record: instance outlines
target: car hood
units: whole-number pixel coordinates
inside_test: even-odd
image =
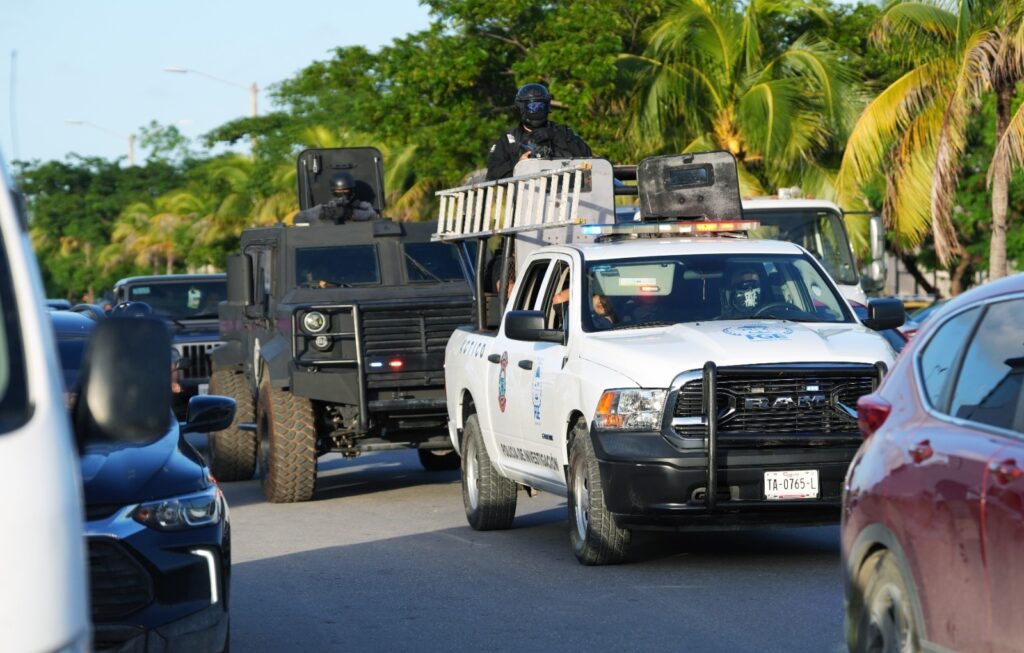
[[[857,363],[872,364],[881,361],[891,368],[894,356],[891,348],[879,334],[859,324],[849,323],[799,323],[775,320],[736,320],[678,324],[667,327],[623,330],[589,334],[587,345],[580,357],[593,362],[617,361],[616,370],[632,379],[642,387],[668,387],[678,373],[700,369],[710,360],[720,367],[763,364],[807,363]]]
[[[81,467],[86,505],[125,505],[199,491],[209,486],[208,474],[199,455],[191,445],[180,436],[177,422],[172,422],[171,427],[165,435],[154,442],[144,445],[117,443],[89,443],[81,454]]]

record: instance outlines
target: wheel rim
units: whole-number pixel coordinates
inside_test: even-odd
[[[900,589],[890,584],[885,586],[872,603],[871,610],[871,619],[867,650],[880,653],[889,651],[910,652],[912,644],[911,639],[910,626],[906,617],[908,606]]]
[[[475,511],[479,504],[479,473],[477,457],[477,444],[475,438],[470,438],[467,443],[467,449],[464,461],[464,482],[466,489],[466,494],[470,509]]]
[[[578,462],[573,468],[573,482],[572,487],[574,500],[573,502],[575,522],[577,534],[581,541],[586,539],[589,521],[589,510],[590,504],[588,484],[584,470],[578,469],[582,466]]]

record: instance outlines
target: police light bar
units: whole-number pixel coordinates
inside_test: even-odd
[[[686,221],[605,225],[586,225],[582,227],[583,235],[597,236],[641,234],[670,235],[675,235],[746,232],[760,227],[760,222],[755,220],[739,220],[735,221]]]

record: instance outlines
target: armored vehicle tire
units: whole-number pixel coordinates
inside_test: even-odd
[[[568,505],[570,540],[573,551],[579,562],[585,565],[620,564],[626,557],[630,540],[630,531],[617,526],[605,504],[598,465],[589,433],[584,422],[580,420],[576,424],[570,450],[568,481]]]
[[[239,426],[243,423],[252,423],[255,419],[253,398],[245,376],[229,370],[215,370],[211,376],[209,390],[211,394],[227,396],[235,400],[236,404],[235,418],[229,428],[222,431],[208,434],[208,455],[211,472],[218,481],[225,482],[242,481],[251,479],[254,473],[257,459],[257,436],[256,432],[240,430]]]
[[[893,555],[884,549],[874,553],[864,562],[850,590],[853,595],[850,600],[855,607],[851,615],[853,623],[848,624],[848,638],[855,637],[856,641],[847,641],[851,651],[920,651],[920,637],[922,630],[917,620],[913,597]]]
[[[476,530],[502,530],[511,527],[515,514],[517,499],[517,487],[516,483],[499,475],[492,465],[481,435],[477,415],[471,415],[465,422],[462,455],[462,491],[467,519],[471,527]]]
[[[291,392],[272,388],[268,379],[264,380],[260,388],[257,425],[260,447],[261,484],[265,498],[273,503],[291,503],[311,500],[314,492],[317,468],[316,444],[317,439],[311,402],[307,399],[295,396]]]
[[[460,458],[454,450],[442,450],[418,449],[417,451],[421,465],[428,471],[450,471],[460,469]]]

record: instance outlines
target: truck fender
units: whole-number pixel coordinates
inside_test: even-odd
[[[292,359],[289,341],[282,337],[276,337],[261,345],[258,354],[261,366],[265,366],[269,372],[271,386],[276,389],[290,388],[291,378],[289,366]]]
[[[242,348],[242,343],[235,341],[229,341],[211,351],[210,356],[213,366],[217,369],[222,369],[243,370],[246,356]]]

